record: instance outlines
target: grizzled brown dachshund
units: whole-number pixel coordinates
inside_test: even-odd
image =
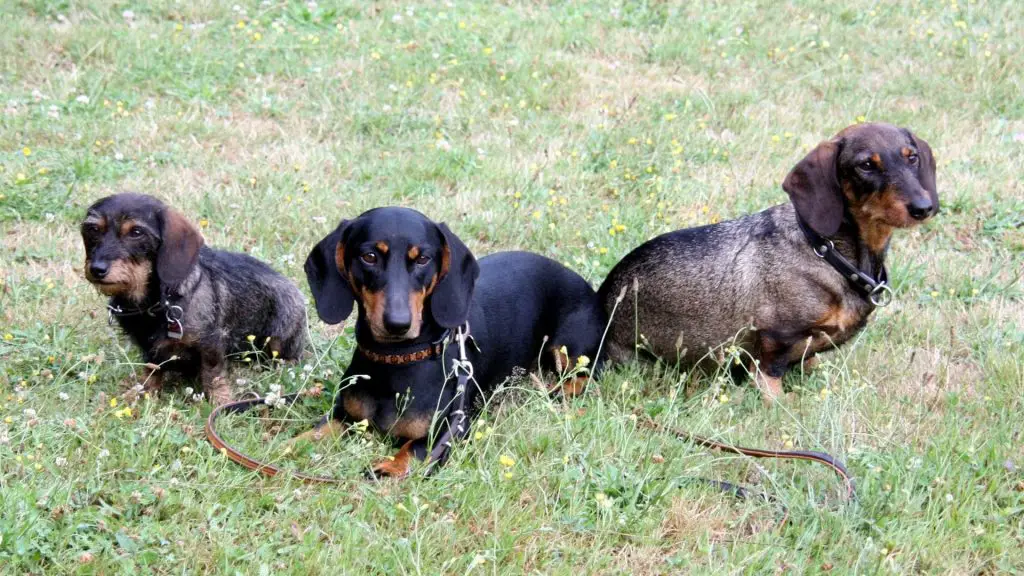
[[[713,356],[708,351],[733,341],[753,357],[750,369],[767,402],[781,395],[781,377],[795,364],[813,359],[815,354],[841,345],[861,329],[876,306],[887,304],[890,293],[884,263],[893,230],[914,226],[939,212],[933,154],[927,143],[909,131],[888,124],[870,123],[850,126],[829,140],[821,143],[793,168],[782,184],[792,202],[732,221],[663,234],[638,247],[615,266],[598,292],[607,312],[615,311],[609,331],[609,358],[623,361],[641,350],[688,366]]]
[[[80,227],[85,249],[85,278],[109,298],[108,312],[141,350],[150,371],[146,379],[146,390],[159,391],[165,371],[200,378],[203,391],[213,403],[222,404],[231,400],[231,390],[226,378],[226,358],[260,348],[280,359],[295,359],[304,351],[306,326],[304,298],[294,284],[263,263],[247,255],[217,250],[205,246],[200,232],[184,216],[152,196],[126,193],[105,197],[90,206]]]

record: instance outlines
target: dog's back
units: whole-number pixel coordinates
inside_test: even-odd
[[[792,205],[785,204],[737,219],[707,226],[678,230],[658,236],[631,252],[612,269],[599,291],[599,298],[606,310],[614,313],[608,336],[609,353],[614,360],[624,360],[635,354],[631,343],[639,343],[657,356],[671,360],[694,361],[706,355],[709,349],[734,339],[742,346],[749,335],[741,327],[749,327],[761,317],[800,314],[800,309],[782,308],[776,292],[782,289],[778,277],[779,271],[798,264],[792,261],[795,251],[778,248],[801,240],[795,237],[796,221]],[[787,255],[791,261],[780,261],[781,255]],[[624,297],[615,307],[620,293]]]
[[[486,336],[479,339],[495,349],[486,351],[487,372],[502,380],[515,367],[528,368],[539,359],[545,361],[550,358],[546,348],[566,346],[570,356],[586,355],[594,361],[605,324],[605,315],[594,290],[585,279],[554,260],[529,252],[501,252],[479,259],[480,275],[474,297],[474,315],[470,317],[471,330],[486,331]],[[520,339],[527,333],[532,336],[527,342]]]
[[[212,284],[214,291],[205,293],[208,298],[217,300],[219,304],[210,308],[212,314],[217,314],[217,324],[225,328],[230,352],[241,352],[250,350],[245,346],[248,335],[274,335],[279,339],[280,357],[293,360],[301,355],[305,342],[306,323],[305,314],[305,301],[297,287],[290,281],[265,263],[246,254],[205,247],[201,249],[198,265]]]

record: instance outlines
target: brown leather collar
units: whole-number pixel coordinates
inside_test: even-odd
[[[362,344],[357,342],[358,351],[371,362],[389,365],[402,365],[409,364],[429,359],[435,357],[439,357],[443,354],[445,345],[451,339],[451,331],[447,331],[437,340],[431,343],[425,344],[422,348],[409,352],[400,353],[390,352],[381,352],[370,350]]]

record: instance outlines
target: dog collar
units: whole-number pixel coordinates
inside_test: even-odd
[[[420,345],[410,351],[400,350],[372,350],[363,344],[357,341],[357,349],[362,355],[372,362],[380,364],[393,365],[403,365],[410,364],[441,356],[447,343],[451,340],[452,332],[446,329],[438,340],[424,345]]]
[[[883,263],[877,279],[862,271],[836,250],[833,241],[823,237],[813,230],[801,218],[797,217],[798,222],[815,255],[829,263],[833,268],[846,278],[853,288],[876,307],[886,307],[893,301],[893,292],[888,283],[887,271]]]
[[[184,336],[184,330],[182,321],[183,315],[183,309],[180,305],[172,304],[169,298],[160,301],[146,308],[137,306],[133,308],[125,308],[112,303],[108,303],[108,324],[113,325],[115,317],[146,316],[155,317],[157,312],[165,311],[165,319],[167,323],[167,336],[172,339],[179,340]]]

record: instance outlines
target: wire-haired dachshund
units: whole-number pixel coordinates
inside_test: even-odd
[[[220,405],[231,400],[231,390],[226,378],[226,358],[261,349],[274,358],[295,359],[302,353],[306,337],[305,300],[297,287],[267,265],[247,255],[207,248],[199,231],[184,216],[152,196],[126,193],[104,197],[89,207],[80,228],[85,248],[85,278],[109,298],[108,311],[139,348],[150,370],[145,383],[146,390],[158,391],[168,370],[189,377],[199,376],[203,391],[211,401]]]
[[[615,309],[608,335],[609,358],[623,360],[641,350],[688,366],[715,355],[708,351],[733,341],[754,359],[749,368],[767,402],[781,395],[781,377],[795,364],[813,359],[816,353],[839,346],[859,331],[877,305],[885,305],[889,295],[884,262],[893,230],[912,227],[939,212],[934,159],[929,145],[909,131],[887,124],[870,123],[850,126],[815,148],[791,170],[782,185],[792,202],[731,221],[663,234],[638,247],[615,266],[598,292],[608,314]]]
[[[355,331],[357,346],[343,379],[349,384],[337,393],[333,412],[304,437],[316,439],[342,431],[341,423],[366,420],[403,443],[397,456],[374,467],[375,474],[401,477],[407,473],[413,456],[423,460],[431,437],[449,424],[456,385],[450,373],[457,346],[444,346],[453,330],[467,326],[472,339],[466,346],[475,381],[467,391],[466,406],[471,406],[512,374],[515,367],[530,368],[540,359],[542,366],[561,373],[591,358],[595,364],[605,317],[592,287],[582,277],[546,257],[526,252],[502,252],[477,260],[463,242],[442,223],[435,223],[417,211],[392,206],[370,210],[352,220],[344,221],[312,250],[304,266],[320,319],[331,325],[346,320],[355,305],[359,308]]]

